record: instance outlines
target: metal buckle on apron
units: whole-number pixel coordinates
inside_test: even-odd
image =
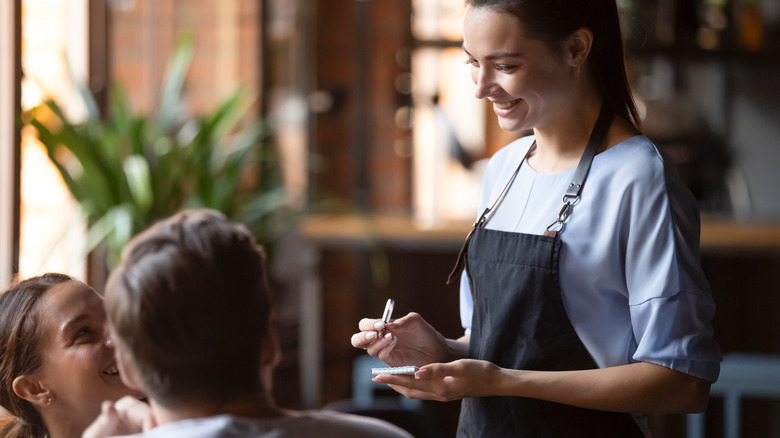
[[[563,230],[565,223],[571,214],[572,207],[578,203],[580,199],[578,195],[574,195],[564,194],[562,199],[564,204],[561,209],[555,221],[548,226],[543,234],[546,236],[554,237]]]

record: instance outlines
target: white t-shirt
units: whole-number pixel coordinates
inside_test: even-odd
[[[202,418],[183,420],[159,426],[146,433],[131,436],[130,438],[292,438],[310,437],[327,438],[362,438],[366,437],[387,438],[411,438],[411,435],[402,429],[380,420],[362,416],[326,411],[309,411],[296,416],[267,419],[250,419],[224,415]]]
[[[561,233],[560,288],[567,314],[577,334],[600,367],[616,366],[636,362],[651,362],[714,382],[719,374],[720,351],[714,340],[711,322],[715,309],[710,290],[699,263],[699,243],[700,223],[696,201],[680,180],[672,162],[666,160],[645,136],[634,136],[595,156],[580,197]],[[556,218],[563,204],[562,198],[575,170],[552,174],[538,173],[525,162],[514,183],[486,225],[489,229],[540,235]],[[492,204],[533,142],[533,136],[517,140],[498,151],[487,164],[479,213]],[[473,309],[470,287],[464,274],[461,279],[461,318],[464,327],[469,334]]]

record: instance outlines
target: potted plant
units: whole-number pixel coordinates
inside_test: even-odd
[[[183,119],[182,88],[194,51],[189,39],[184,38],[168,65],[158,107],[152,116],[132,114],[123,90],[112,86],[107,114],[101,114],[85,84],[77,85],[87,111],[86,120],[72,122],[54,101],[48,101],[26,114],[25,121],[37,129],[38,136],[81,209],[87,222],[87,253],[100,245],[106,248],[108,268],[113,267],[119,260],[122,248],[131,237],[156,221],[185,208],[213,208],[248,226],[261,244],[270,245],[283,226],[290,226],[291,210],[286,207],[286,197],[267,123],[248,115],[249,104],[240,88],[218,105],[212,113]]]

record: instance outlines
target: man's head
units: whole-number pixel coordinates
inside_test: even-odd
[[[106,290],[106,304],[110,326],[116,339],[120,367],[130,386],[138,386],[159,403],[170,405],[193,402],[219,403],[262,390],[260,375],[261,353],[268,354],[268,345],[262,345],[269,338],[270,300],[266,282],[263,252],[245,227],[230,221],[218,212],[207,210],[184,211],[158,223],[134,238],[124,249],[121,264],[110,276]]]

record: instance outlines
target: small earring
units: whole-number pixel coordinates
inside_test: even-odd
[[[105,342],[105,346],[110,347],[113,345],[113,342],[111,337],[108,337]]]
[[[52,397],[48,397],[47,400],[47,406],[50,406],[51,405],[53,400]]]

